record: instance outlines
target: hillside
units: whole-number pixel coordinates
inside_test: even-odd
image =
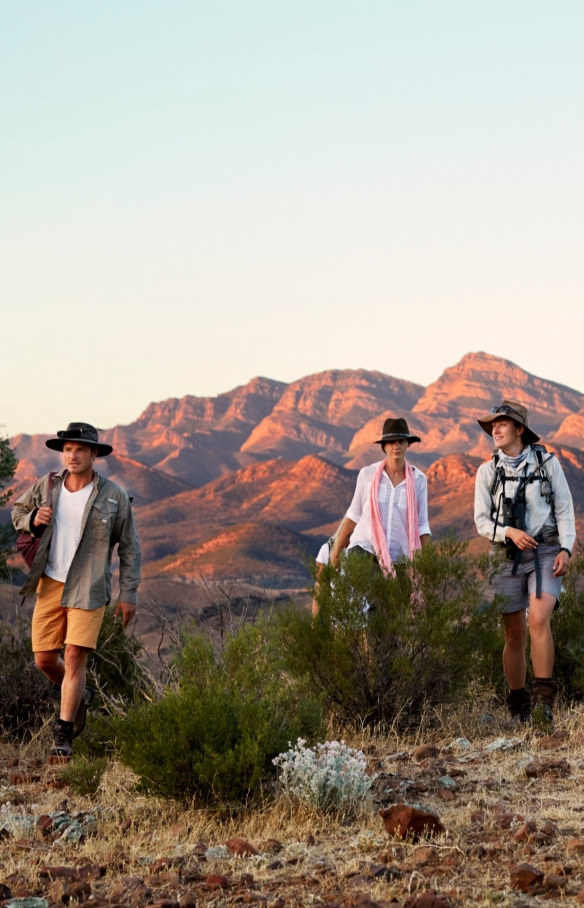
[[[307,537],[284,528],[260,523],[245,523],[232,526],[195,545],[181,549],[177,554],[146,564],[145,577],[163,577],[185,582],[206,579],[210,581],[226,577],[237,577],[249,583],[266,583],[272,588],[306,585],[310,582],[310,575],[304,563],[310,557],[315,558],[321,542],[314,537]]]
[[[533,427],[564,464],[575,500],[579,526],[584,529],[584,393],[529,373],[510,361],[481,352],[468,354],[427,387],[367,369],[327,370],[288,384],[261,377],[216,397],[185,397],[150,404],[135,422],[107,430],[103,435],[114,447],[115,455],[98,461],[98,470],[127,488],[132,495],[149,578],[162,560],[184,551],[187,563],[204,564],[195,548],[210,538],[220,538],[225,551],[208,571],[226,576],[248,561],[238,536],[220,536],[226,528],[250,524],[277,527],[305,537],[309,546],[333,532],[350,502],[358,468],[381,458],[376,441],[386,416],[406,416],[412,431],[423,439],[410,449],[410,460],[428,473],[431,524],[435,534],[456,527],[460,537],[475,537],[472,511],[474,476],[478,464],[491,456],[491,441],[476,423],[477,416],[505,397],[518,398],[528,406]],[[15,437],[20,461],[15,484],[18,492],[29,486],[36,477],[61,465],[59,456],[44,447],[45,435]],[[264,559],[265,578],[274,584],[277,572],[267,565]],[[277,550],[270,544],[271,558],[278,564]],[[298,576],[303,575],[302,558],[297,559]],[[226,550],[234,546],[233,559]]]

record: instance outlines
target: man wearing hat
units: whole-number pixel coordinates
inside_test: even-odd
[[[385,455],[384,460],[365,467],[359,472],[354,497],[341,526],[331,557],[332,564],[338,564],[340,553],[345,549],[365,554],[374,559],[385,573],[394,573],[393,563],[400,557],[408,558],[429,539],[427,486],[425,474],[409,464],[405,457],[410,444],[420,442],[420,438],[410,434],[407,422],[402,418],[387,418],[384,423],[381,438],[375,442],[380,444]]]
[[[539,444],[539,436],[528,426],[528,410],[514,400],[505,400],[477,422],[493,439],[495,447],[493,458],[479,467],[475,489],[475,521],[478,532],[504,551],[506,559],[491,581],[495,590],[505,596],[501,607],[505,638],[503,663],[509,690],[507,703],[512,722],[529,722],[535,702],[544,720],[551,723],[558,684],[553,680],[554,646],[550,623],[552,614],[558,603],[563,575],[567,572],[576,535],[573,502],[563,470],[557,459]],[[526,688],[526,645],[528,627],[531,641],[531,655],[534,677],[533,696]]]
[[[97,429],[87,423],[70,423],[67,429],[46,441],[47,448],[63,452],[64,470],[41,478],[15,502],[12,514],[17,533],[28,533],[41,538],[29,574],[21,592],[25,596],[37,595],[32,622],[32,647],[37,667],[61,689],[60,717],[54,728],[54,742],[49,757],[50,763],[72,758],[73,739],[84,729],[87,708],[93,696],[93,690],[86,686],[86,663],[88,654],[95,649],[106,605],[110,603],[112,588],[111,556],[114,546],[118,544],[120,594],[115,614],[121,614],[124,628],[135,614],[140,573],[140,550],[129,497],[124,489],[94,472],[94,460],[111,454],[112,446],[99,442]]]

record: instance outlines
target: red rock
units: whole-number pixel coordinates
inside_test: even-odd
[[[107,867],[103,865],[91,864],[86,864],[78,867],[77,870],[78,876],[81,881],[95,881],[103,877],[106,873]],[[117,866],[119,867],[124,862],[120,861]],[[118,854],[118,858],[123,858],[123,855]],[[113,863],[108,860],[108,866]]]
[[[537,828],[536,824],[532,821],[528,821],[521,826],[513,833],[513,837],[516,841],[521,842],[528,842],[530,835],[536,832]]]
[[[19,758],[15,757],[11,758],[6,761],[6,765],[8,768],[12,768],[18,766],[19,764]]]
[[[208,845],[202,841],[198,841],[193,847],[194,851],[198,853],[204,853],[208,850]]]
[[[206,885],[210,888],[226,888],[229,886],[230,882],[228,877],[224,875],[220,874],[209,874],[206,878]]]
[[[306,837],[306,842],[307,846],[311,847],[315,846],[316,842],[314,835],[310,834]]]
[[[471,813],[470,817],[472,824],[483,825],[487,817],[487,813],[484,811],[475,811]]]
[[[569,840],[565,849],[570,852],[580,853],[584,853],[584,839],[575,837]]]
[[[446,789],[440,789],[438,792],[438,797],[445,801],[452,801],[456,799],[456,796],[453,791]]]
[[[546,775],[565,776],[570,774],[571,770],[570,765],[566,759],[560,759],[556,760],[544,761],[542,762],[534,761],[525,767],[526,776],[531,779],[540,778]]]
[[[509,829],[515,822],[523,822],[525,818],[519,814],[511,812],[504,813],[501,813],[495,816],[493,821],[496,826],[503,829]]]
[[[196,908],[197,902],[195,895],[191,892],[186,892],[182,897],[179,902],[179,908]]]
[[[441,896],[428,892],[417,896],[409,897],[404,904],[404,908],[452,908],[452,902],[445,896]]]
[[[40,781],[40,775],[36,775],[24,773],[10,773],[10,782],[13,786],[26,785],[38,782]]]
[[[543,882],[544,876],[543,872],[532,866],[527,864],[520,864],[511,868],[510,872],[511,884],[511,888],[524,892],[532,891],[534,889],[540,887]]]
[[[254,891],[246,891],[243,896],[243,903],[260,903],[267,902],[268,898],[266,894],[260,892]]]
[[[413,757],[418,763],[426,759],[435,757],[440,754],[440,750],[437,746],[430,744],[418,745],[414,750]]]
[[[576,903],[580,904],[584,904],[584,889],[581,889],[577,894],[575,899]]]
[[[44,866],[39,869],[39,877],[51,880],[51,881],[60,880],[70,883],[79,882],[80,878],[78,870],[75,868],[67,866],[57,865],[59,866]]]
[[[74,898],[78,901],[84,901],[91,895],[92,891],[91,887],[89,883],[85,881],[82,882],[74,883],[71,888]]]
[[[476,858],[480,859],[484,857],[485,853],[485,849],[482,844],[478,844],[471,847],[468,853],[469,858]]]
[[[563,740],[558,738],[556,735],[548,735],[550,736],[545,736],[539,739],[538,744],[539,747],[545,749],[557,749],[563,745]]]
[[[426,864],[438,864],[440,857],[438,850],[432,846],[421,846],[423,847],[416,848],[413,853],[409,857],[409,861],[414,865],[420,866]]]
[[[47,893],[51,902],[59,904],[58,903],[68,904],[73,897],[73,892],[67,883],[62,879],[58,879],[48,885]]]
[[[120,833],[124,835],[130,831],[133,825],[133,818],[125,818],[121,824],[120,829]]]
[[[177,864],[180,859],[176,857],[160,857],[151,864],[150,869],[150,874],[158,874],[169,869]]]
[[[259,854],[258,850],[250,843],[245,840],[238,837],[233,837],[224,843],[231,852],[239,856],[247,856]]]
[[[169,899],[163,899],[152,902],[150,908],[179,908],[179,904],[178,901]]]
[[[551,891],[561,889],[566,887],[567,880],[564,876],[551,874],[546,876],[544,882],[544,887],[547,891]]]
[[[431,813],[405,805],[394,805],[388,808],[380,809],[379,814],[383,820],[386,830],[390,836],[403,839],[409,836],[416,838],[423,836],[428,837],[442,833],[445,828],[437,816]]]
[[[37,823],[37,827],[38,827],[43,838],[49,836],[53,829],[53,819],[47,815],[43,815],[39,817]]]

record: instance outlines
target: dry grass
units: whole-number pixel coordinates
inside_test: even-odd
[[[254,874],[253,890],[264,894],[269,902],[279,896],[292,904],[315,904],[331,900],[348,904],[358,891],[367,893],[375,901],[404,903],[410,893],[430,888],[448,894],[453,904],[543,905],[543,896],[515,894],[509,888],[509,867],[527,861],[549,875],[570,865],[566,890],[573,895],[584,887],[584,855],[568,852],[568,840],[584,834],[584,709],[560,710],[555,728],[569,733],[568,739],[549,742],[529,732],[510,730],[500,712],[486,722],[471,708],[427,717],[415,734],[407,737],[364,734],[346,737],[347,743],[364,748],[373,769],[384,774],[376,783],[376,804],[350,825],[339,816],[324,816],[280,798],[238,812],[197,810],[139,794],[133,774],[116,762],[110,763],[95,797],[77,797],[68,790],[49,789],[45,784],[59,775],[59,769],[42,766],[50,733],[48,725],[17,750],[5,742],[0,745],[0,786],[8,784],[10,771],[40,773],[41,781],[17,787],[24,801],[17,810],[34,814],[54,812],[66,797],[69,811],[98,810],[98,833],[81,844],[60,849],[41,839],[19,844],[10,839],[0,842],[0,882],[18,877],[29,892],[39,891],[39,865],[99,863],[109,867],[105,878],[92,884],[95,897],[115,894],[119,904],[130,904],[130,894],[119,896],[128,875],[144,878],[156,897],[180,898],[192,888],[197,898],[217,905],[239,900],[242,891],[232,887],[223,894],[206,890],[202,883],[185,884],[173,871],[154,888],[147,861],[164,856],[179,857],[183,871],[197,867],[202,874],[225,873],[236,883],[242,871]],[[419,863],[418,843],[389,840],[376,810],[393,799],[383,792],[400,779],[417,784],[431,783],[429,791],[406,791],[405,798],[439,814],[447,831],[432,844],[437,848],[434,864]],[[434,785],[431,765],[387,758],[404,751],[410,755],[418,743],[433,743],[443,750],[440,760],[465,772],[453,801],[443,801]],[[285,846],[279,854],[262,853],[250,858],[223,858],[199,863],[195,846],[202,841],[209,846],[221,844],[236,835],[258,845],[273,837]],[[516,842],[512,830],[499,828],[497,816],[506,810],[536,821],[539,828],[551,820],[560,830],[547,844]],[[569,776],[528,779],[524,767],[531,759],[568,759],[571,769]],[[365,874],[381,860],[401,869],[401,877],[390,882],[363,879],[351,885],[351,875]],[[498,737],[515,735],[524,739],[517,751],[484,753],[484,747]],[[460,763],[466,752],[445,753],[444,749],[457,737],[469,738],[476,760]],[[488,850],[482,857],[468,855],[474,844]],[[16,756],[21,760],[17,769],[8,769],[6,760]],[[471,818],[476,811],[486,812],[484,823]],[[316,844],[307,844],[308,836],[313,836]]]

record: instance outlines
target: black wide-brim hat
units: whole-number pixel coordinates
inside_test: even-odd
[[[75,442],[89,445],[92,448],[96,448],[98,457],[107,456],[112,453],[113,449],[111,445],[99,442],[97,429],[89,424],[78,422],[73,422],[68,425],[67,430],[61,430],[57,432],[57,437],[46,440],[45,444],[50,449],[62,452],[65,443],[70,442]]]
[[[407,422],[404,418],[389,418],[384,421],[382,433],[382,437],[374,443],[381,444],[404,439],[411,443],[421,441],[420,437],[410,434]]]

